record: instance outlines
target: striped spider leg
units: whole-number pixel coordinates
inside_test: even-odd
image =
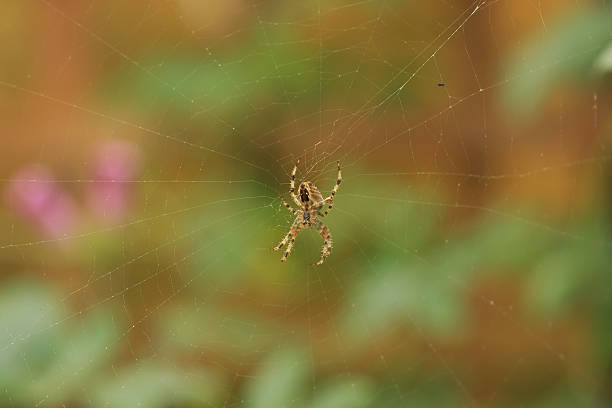
[[[333,207],[333,201],[336,194],[342,181],[342,177],[340,163],[341,162],[337,161],[338,177],[335,185],[332,191],[330,196],[329,196],[319,203],[316,204],[317,211],[319,209],[329,202],[329,206],[324,213],[319,213],[320,217],[325,217],[329,213]]]

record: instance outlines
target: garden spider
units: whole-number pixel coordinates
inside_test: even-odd
[[[315,265],[321,265],[326,259],[332,251],[332,237],[329,230],[317,217],[325,217],[332,209],[334,197],[342,181],[341,170],[339,161],[337,162],[338,174],[338,178],[330,196],[324,199],[316,186],[311,181],[305,181],[300,184],[299,191],[299,199],[295,192],[295,177],[299,160],[298,160],[295,165],[291,174],[290,187],[290,193],[294,201],[299,208],[298,210],[293,209],[281,195],[281,199],[286,208],[296,217],[291,227],[290,231],[280,243],[280,244],[272,249],[275,251],[279,250],[288,242],[287,248],[281,259],[282,263],[286,261],[293,247],[295,240],[302,229],[306,229],[314,227],[318,230],[324,240],[321,259]],[[324,212],[319,212],[326,204],[330,204]]]

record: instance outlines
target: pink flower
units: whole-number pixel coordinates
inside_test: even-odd
[[[97,217],[108,223],[115,223],[124,219],[129,210],[134,183],[129,183],[139,175],[141,167],[141,154],[139,148],[134,144],[123,141],[109,141],[101,146],[95,155],[93,169],[93,177],[96,181],[92,183],[88,193],[89,206]]]
[[[6,190],[6,195],[11,206],[21,215],[28,220],[45,236],[51,238],[58,238],[68,235],[74,231],[77,223],[77,208],[71,197],[59,184],[55,183],[52,173],[49,169],[39,164],[33,164],[19,170],[10,182]]]

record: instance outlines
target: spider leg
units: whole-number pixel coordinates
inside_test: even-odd
[[[323,207],[328,203],[329,203],[329,205],[325,212],[318,212],[318,216],[324,217],[330,212],[333,207],[333,196],[331,196],[319,202],[314,206],[313,207],[314,209],[319,210]]]
[[[273,251],[277,251],[281,249],[287,242],[291,236],[292,235],[291,232],[287,234],[283,239],[277,246],[273,248]]]
[[[295,216],[298,212],[298,210],[293,209],[284,199],[282,196],[280,198],[282,201],[285,207]]]
[[[333,207],[333,201],[336,194],[342,181],[341,169],[339,161],[337,162],[338,174],[338,178],[336,183],[332,191],[330,196],[326,198],[319,203],[317,203],[317,208],[322,208],[326,203],[330,202],[328,208],[323,212],[319,213],[320,216],[324,217],[330,212]]]
[[[297,167],[301,161],[298,159],[295,165],[291,174],[290,185],[290,194],[296,204],[296,205],[301,206],[301,205],[300,201],[295,193],[295,176],[297,171]]]
[[[332,237],[330,231],[322,222],[318,221],[314,224],[324,240],[324,243],[321,254],[321,259],[316,263],[312,266],[321,265],[331,253],[333,245]]]
[[[285,262],[290,254],[292,249],[294,245],[295,240],[297,237],[300,230],[300,227],[298,223],[296,226],[291,228],[290,236],[292,235],[291,239],[290,239],[286,250],[281,259],[281,262]]]
[[[320,216],[324,217],[330,212],[333,207],[333,203],[331,201],[330,203],[330,204],[327,209],[323,212],[319,213]],[[334,200],[330,200],[332,201]]]
[[[277,246],[273,248],[273,251],[277,251],[281,249],[294,234],[298,226],[297,223],[297,218],[292,225],[290,231]]]

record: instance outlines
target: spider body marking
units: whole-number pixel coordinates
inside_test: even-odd
[[[333,206],[333,201],[341,183],[342,179],[341,170],[339,161],[337,162],[338,174],[338,178],[330,196],[324,198],[314,183],[307,181],[300,183],[298,193],[296,195],[295,181],[295,177],[299,163],[299,159],[295,165],[291,174],[290,185],[290,194],[299,209],[295,210],[281,197],[284,206],[296,217],[291,227],[290,231],[280,243],[272,250],[277,251],[286,245],[286,250],[281,259],[284,263],[290,254],[298,235],[301,230],[315,227],[322,237],[324,242],[321,254],[321,258],[315,265],[321,265],[331,253],[332,249],[332,237],[328,228],[320,221],[318,217],[325,217],[331,210]],[[323,213],[323,206],[328,205],[327,209]]]

